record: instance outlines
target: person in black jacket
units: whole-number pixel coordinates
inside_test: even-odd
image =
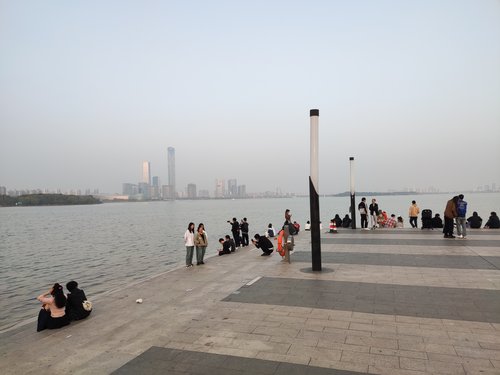
[[[342,227],[342,219],[337,213],[333,219],[335,223],[338,228]]]
[[[496,213],[497,212],[491,212],[490,216],[487,222],[484,227],[484,228],[495,229],[499,229],[500,227],[500,220]]]
[[[443,228],[443,222],[441,218],[439,213],[436,213],[434,217],[431,220],[432,229],[433,228]]]
[[[262,256],[269,256],[274,250],[274,249],[273,245],[269,239],[264,236],[260,236],[259,234],[255,234],[254,239],[252,239],[252,243],[254,244],[256,248],[260,248],[262,251],[264,253],[260,255]]]
[[[231,238],[228,236],[226,236],[226,240],[222,239],[224,238],[219,238],[219,242],[222,246],[222,249],[219,249],[218,254],[220,256],[227,254],[231,254],[231,242],[228,240]],[[227,239],[228,237],[229,239]]]
[[[377,226],[377,218],[379,210],[379,207],[377,202],[375,198],[374,199],[373,197],[372,202],[369,206],[370,217],[370,221],[372,229],[375,229]]]
[[[348,214],[346,214],[342,221],[342,228],[349,228],[351,224],[351,220]]]
[[[240,226],[242,235],[242,245],[243,247],[249,245],[249,233],[248,235],[249,229],[249,225],[247,221],[247,220],[246,216],[241,222]]]
[[[239,248],[241,244],[240,229],[240,225],[235,217],[234,219],[233,217],[232,222],[228,220],[227,222],[231,225],[231,232],[232,232],[235,243],[236,248]]]
[[[478,213],[474,211],[471,217],[468,218],[467,221],[469,224],[470,228],[478,229],[481,228],[482,223],[482,219],[478,214]]]
[[[66,287],[69,292],[67,296],[66,313],[71,321],[81,320],[86,318],[90,315],[91,311],[86,311],[83,307],[83,302],[87,300],[86,296],[83,290],[79,289],[77,281],[71,281],[66,284]]]

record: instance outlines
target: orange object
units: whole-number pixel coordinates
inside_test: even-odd
[[[337,231],[336,223],[335,221],[331,221],[329,227],[330,233],[336,233]]]
[[[285,247],[283,246],[284,234],[284,230],[280,230],[279,234],[278,232],[277,245],[277,249],[278,253],[282,256],[285,256]]]

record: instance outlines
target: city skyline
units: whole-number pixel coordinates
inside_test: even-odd
[[[467,190],[500,182],[500,2],[493,0],[480,1],[456,0],[405,2],[394,0],[337,2],[333,1],[293,2],[197,2],[195,7],[183,2],[124,3],[113,0],[100,4],[77,1],[65,4],[30,1],[0,3],[0,185],[9,189],[44,188],[55,190],[98,188],[101,192],[120,193],[122,181],[138,181],[136,163],[150,160],[153,174],[159,176],[162,184],[182,188],[195,181],[199,188],[212,190],[214,178],[233,178],[246,183],[247,192],[280,190],[300,194],[308,193],[309,159],[309,110],[319,108],[319,194],[327,194],[349,190],[349,156],[356,159],[356,187],[361,191],[385,191],[407,187],[422,188],[432,186],[441,191]],[[175,145],[175,178],[170,183],[166,165],[166,145]]]

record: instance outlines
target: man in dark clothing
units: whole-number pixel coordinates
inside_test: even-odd
[[[260,248],[262,250],[263,254],[260,255],[262,256],[269,256],[274,250],[274,249],[273,245],[269,239],[263,236],[258,235],[260,234],[255,234],[254,239],[252,239],[252,243],[254,244],[256,248]]]
[[[377,226],[377,217],[379,213],[379,209],[378,202],[377,204],[375,197],[374,199],[373,197],[372,202],[369,207],[370,215],[370,217],[372,229],[375,229]]]
[[[500,227],[500,220],[496,213],[497,212],[491,212],[489,219],[485,225],[485,228],[494,229],[499,229]]]
[[[249,236],[248,234],[249,230],[249,226],[247,220],[247,218],[243,218],[243,219],[240,226],[242,235],[242,246],[248,246],[249,244]]]
[[[447,202],[444,214],[444,226],[443,228],[444,238],[456,238],[453,234],[454,229],[454,225],[453,221],[457,216],[456,204],[457,204],[459,197],[455,196]]]
[[[79,289],[77,281],[70,281],[65,285],[69,292],[67,298],[65,312],[68,317],[72,321],[80,320],[86,318],[90,315],[91,311],[85,310],[83,306],[83,302],[87,300],[86,296],[83,290]]]
[[[233,218],[231,223],[229,220],[228,223],[230,223],[231,227],[231,232],[232,232],[236,247],[239,247],[241,244],[240,230],[240,226],[236,218]]]
[[[351,224],[351,220],[348,214],[347,213],[343,219],[342,223],[342,227],[344,228],[349,228]]]
[[[368,208],[366,204],[366,199],[364,196],[361,201],[358,205],[358,211],[360,212],[361,220],[361,228],[363,229],[367,228],[368,224],[367,216],[368,212]]]
[[[482,219],[478,214],[478,213],[474,211],[471,217],[470,216],[467,220],[468,224],[469,222],[470,228],[477,229],[481,228],[482,223]]]
[[[222,249],[219,250],[219,256],[232,253],[231,252],[231,246],[229,241],[227,239],[226,242],[223,238],[219,238],[219,242],[222,246]],[[228,237],[230,236],[225,236]]]
[[[225,243],[226,241],[228,245],[226,246],[229,246],[230,252],[235,252],[236,248],[234,240],[228,235],[226,235],[225,238]]]
[[[432,228],[443,228],[443,222],[440,216],[440,214],[436,213],[434,217],[433,217],[431,222],[432,226]]]

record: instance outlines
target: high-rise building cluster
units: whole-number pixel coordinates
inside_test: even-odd
[[[168,172],[168,185],[161,185],[160,180],[158,176],[152,176],[151,171],[151,163],[148,161],[144,161],[142,165],[142,180],[136,184],[130,183],[122,183],[122,194],[129,197],[129,199],[140,200],[176,199],[177,196],[175,182],[175,148],[169,146],[167,150]]]
[[[227,189],[226,191],[225,179],[216,179],[215,183],[215,187],[214,198],[246,198],[247,196],[246,189],[246,185],[238,185],[236,179],[229,179],[227,182]]]
[[[209,190],[203,189],[197,190],[197,185],[194,183],[189,183],[183,192],[176,189],[175,154],[175,148],[169,146],[167,150],[168,180],[168,184],[160,185],[160,177],[151,175],[151,163],[148,161],[143,161],[142,166],[142,178],[140,182],[136,183],[123,183],[122,188],[122,194],[132,200],[162,200],[185,199],[201,199],[212,198]],[[238,185],[236,179],[231,179],[227,180],[227,188],[225,179],[216,179],[215,190],[212,197],[217,198],[247,198],[246,185]]]

